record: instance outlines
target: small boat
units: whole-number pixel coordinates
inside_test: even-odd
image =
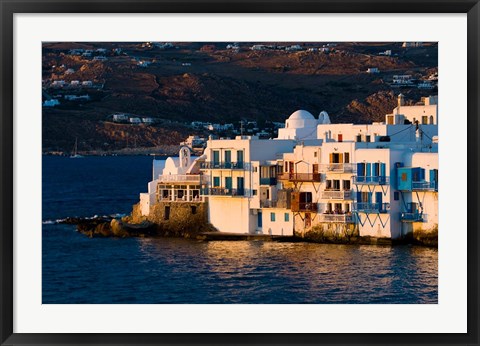
[[[78,143],[77,138],[76,138],[74,147],[72,155],[71,154],[70,158],[83,158],[83,156],[78,154],[77,149]]]

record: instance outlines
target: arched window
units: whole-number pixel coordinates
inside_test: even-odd
[[[429,124],[434,124],[434,119],[432,115],[431,115],[429,119]]]

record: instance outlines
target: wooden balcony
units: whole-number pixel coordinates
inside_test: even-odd
[[[295,182],[321,182],[321,174],[319,173],[282,173],[277,176],[277,179],[280,180]]]

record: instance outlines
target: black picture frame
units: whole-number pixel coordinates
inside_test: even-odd
[[[479,270],[478,251],[480,247],[478,232],[478,218],[480,214],[478,206],[479,185],[477,179],[479,168],[479,80],[479,27],[480,7],[479,0],[393,0],[320,0],[226,1],[191,1],[132,0],[114,1],[105,0],[91,1],[42,0],[32,1],[0,0],[1,18],[1,95],[0,188],[2,196],[0,210],[1,230],[0,234],[1,250],[0,258],[1,276],[1,308],[0,339],[2,345],[135,345],[195,345],[199,344],[224,345],[272,345],[355,344],[359,345],[378,344],[478,345],[479,313]],[[15,178],[13,167],[14,152],[13,141],[13,15],[18,13],[344,13],[467,13],[468,69],[468,133],[468,175],[470,179],[468,185],[468,288],[467,333],[463,334],[256,334],[110,334],[23,334],[13,333],[13,227],[13,182]]]

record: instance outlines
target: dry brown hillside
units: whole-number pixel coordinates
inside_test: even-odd
[[[305,109],[317,116],[321,110],[327,110],[333,122],[351,122],[380,121],[395,105],[397,93],[402,92],[408,100],[417,101],[423,96],[436,94],[436,90],[400,89],[390,87],[394,74],[408,74],[419,81],[437,72],[437,44],[430,44],[414,49],[403,49],[399,43],[339,43],[332,45],[325,43],[313,43],[301,44],[301,51],[286,51],[282,48],[255,51],[248,48],[255,43],[239,43],[240,49],[226,49],[227,43],[176,43],[166,49],[146,43],[97,43],[46,43],[43,47],[43,100],[59,99],[60,105],[53,107],[43,107],[43,151],[70,151],[77,137],[82,151],[101,150],[111,151],[129,147],[153,147],[175,145],[190,134],[209,135],[208,131],[190,127],[192,121],[232,123],[238,128],[240,120],[255,120],[261,125],[270,121],[281,122],[297,109]],[[112,114],[121,112],[137,117],[151,117],[156,121],[153,125],[113,124]],[[379,74],[367,74],[366,69],[374,66],[380,69]],[[265,43],[274,46],[288,46],[296,43]],[[54,86],[54,81],[65,81],[65,86]],[[79,55],[73,55],[71,49],[83,49]],[[392,50],[392,56],[379,55],[386,50]],[[318,50],[328,45],[328,52]],[[67,100],[66,96],[80,99]],[[92,84],[82,86],[83,81]]]

